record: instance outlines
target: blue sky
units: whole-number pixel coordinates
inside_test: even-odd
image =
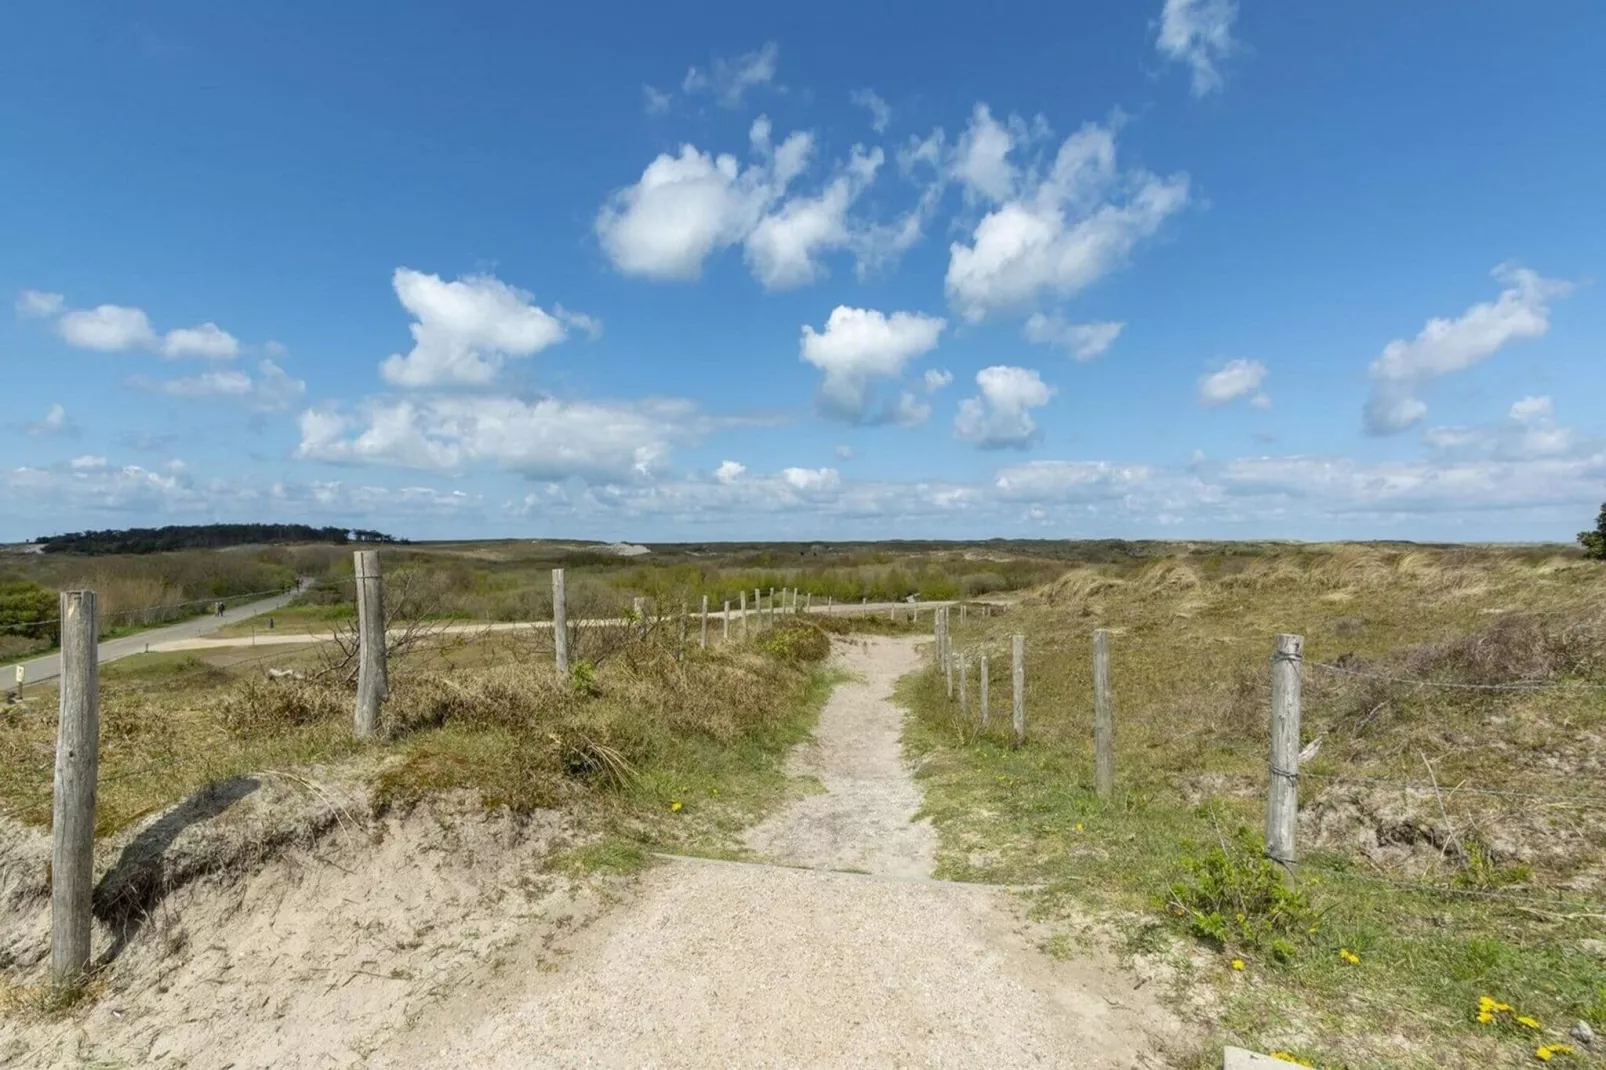
[[[639,539],[1021,536],[1570,539],[1606,498],[1605,183],[1606,7],[1588,0],[1505,5],[1114,0],[1105,3],[813,5],[784,14],[752,4],[531,9],[526,4],[32,4],[6,13],[0,53],[0,312],[1,540],[86,528],[236,519],[352,523],[419,537],[564,536]]]

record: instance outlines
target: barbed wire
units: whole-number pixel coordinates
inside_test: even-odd
[[[1301,778],[1319,779],[1334,783],[1364,784],[1380,786],[1387,786],[1451,796],[1458,794],[1552,802],[1572,802],[1606,806],[1606,796],[1580,795],[1555,795],[1543,793],[1469,787],[1438,788],[1418,782],[1391,778],[1371,777],[1353,777],[1318,773],[1302,770],[1290,775]]]
[[[1561,681],[1557,682],[1533,680],[1491,684],[1481,684],[1426,680],[1366,672],[1331,663],[1315,662],[1305,662],[1310,668],[1337,673],[1352,677],[1407,686],[1428,687],[1456,690],[1521,692],[1555,690],[1606,691],[1606,684],[1596,684]]]

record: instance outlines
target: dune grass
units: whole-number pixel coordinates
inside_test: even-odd
[[[101,690],[101,748],[97,835],[108,836],[210,784],[255,771],[296,769],[362,758],[375,808],[408,807],[435,793],[469,789],[488,807],[567,809],[651,845],[719,837],[786,790],[779,766],[787,749],[806,734],[832,682],[819,666],[828,642],[810,625],[787,625],[752,641],[702,650],[654,637],[624,644],[599,665],[581,664],[571,677],[558,677],[547,652],[505,636],[415,652],[392,662],[391,696],[382,710],[382,738],[365,744],[352,736],[353,688],[339,673],[329,674],[318,650],[285,648],[139,656],[104,667]],[[49,827],[55,732],[55,688],[39,686],[0,720],[0,811],[30,826]],[[300,674],[276,680],[265,675],[269,666]]]
[[[1117,917],[1134,952],[1175,946],[1188,953],[1183,975],[1225,1040],[1296,1053],[1321,1066],[1525,1065],[1579,1019],[1606,1028],[1606,959],[1597,940],[1606,920],[1606,808],[1469,794],[1471,788],[1606,797],[1606,692],[1567,686],[1606,682],[1606,571],[1571,555],[1497,550],[1442,551],[1341,547],[1296,548],[1250,559],[1201,553],[1136,566],[1074,569],[1008,617],[955,632],[956,650],[993,653],[993,726],[962,718],[931,670],[904,681],[911,750],[920,757],[928,810],[941,832],[940,876],[1042,886],[1034,905],[1044,917],[1068,920],[1090,907]],[[1267,897],[1261,884],[1271,637],[1280,630],[1306,635],[1304,740],[1319,751],[1302,769],[1300,843],[1305,862],[1295,902]],[[1110,628],[1117,728],[1117,795],[1105,802],[1092,792],[1090,632]],[[1008,745],[1008,634],[1027,635],[1027,746]],[[1557,687],[1530,692],[1456,690],[1384,683],[1354,673],[1458,684],[1531,681]],[[1440,784],[1444,796],[1363,782],[1365,777]],[[1517,1009],[1477,1021],[1483,995]],[[1517,1013],[1535,1017],[1539,1031],[1515,1023]],[[1513,902],[1506,895],[1574,904]]]

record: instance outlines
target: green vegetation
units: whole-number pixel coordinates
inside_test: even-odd
[[[962,719],[933,671],[915,674],[901,688],[914,714],[907,735],[940,837],[939,876],[1041,887],[1031,898],[1038,915],[1071,930],[1091,907],[1128,932],[1128,951],[1177,958],[1182,990],[1215,992],[1199,1002],[1226,1040],[1263,1050],[1287,1049],[1321,1067],[1522,1066],[1579,1020],[1606,1028],[1606,958],[1598,941],[1606,894],[1606,806],[1553,801],[1568,796],[1606,797],[1606,691],[1568,685],[1606,685],[1606,576],[1575,554],[1530,550],[1292,546],[1246,558],[1208,545],[1164,560],[1074,569],[1006,616],[955,631],[955,649],[992,651],[992,725]],[[1318,749],[1301,767],[1300,879],[1286,890],[1262,855],[1272,634],[1285,630],[1305,635],[1303,744]],[[1090,632],[1111,629],[1118,789],[1107,802],[1093,792]],[[1027,635],[1028,744],[1009,746],[1007,635]],[[1541,1022],[1540,1031],[1479,1022],[1479,1001],[1485,995]],[[1559,686],[1530,690],[1439,689],[1372,677],[1467,685],[1524,682]],[[1473,795],[1474,789],[1529,793],[1543,798]],[[1409,791],[1367,777],[1423,785]]]
[[[207,524],[203,525],[172,525],[159,528],[108,529],[66,533],[35,538],[34,542],[46,553],[66,553],[92,555],[121,554],[144,554],[193,549],[218,549],[248,545],[298,543],[325,543],[339,545],[350,543],[396,543],[396,538],[377,531],[331,527],[316,528],[298,524]]]
[[[1606,503],[1603,503],[1594,530],[1581,532],[1577,540],[1591,557],[1600,560],[1606,560]]]

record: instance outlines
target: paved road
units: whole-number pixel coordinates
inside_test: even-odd
[[[194,618],[171,625],[149,629],[130,636],[108,640],[99,644],[98,659],[101,664],[157,648],[163,644],[195,639],[213,633],[223,626],[284,607],[296,595],[293,590],[269,598],[241,605],[227,610],[221,615],[212,614]],[[24,685],[58,677],[60,673],[60,657],[57,652],[21,662],[25,670]],[[15,665],[10,665],[0,670],[0,689],[9,689],[15,685]]]

